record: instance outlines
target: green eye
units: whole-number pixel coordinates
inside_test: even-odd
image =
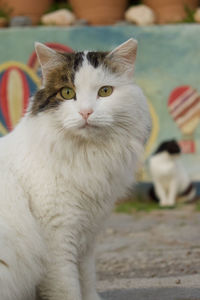
[[[98,92],[98,96],[102,97],[106,97],[111,95],[113,91],[113,87],[111,86],[104,86],[100,88]]]
[[[60,94],[62,97],[63,98],[67,100],[69,100],[75,98],[76,94],[74,90],[72,88],[68,87],[65,87],[60,90]]]

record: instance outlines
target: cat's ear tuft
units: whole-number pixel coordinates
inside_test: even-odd
[[[134,66],[137,52],[137,48],[138,42],[134,39],[132,38],[120,45],[108,54],[108,58],[110,58],[114,63],[119,65],[119,69],[122,71],[126,71],[132,75],[134,71]]]
[[[56,53],[54,50],[48,47],[41,43],[37,42],[35,42],[35,48],[38,59],[41,65],[41,66],[45,66],[51,59],[55,57]]]

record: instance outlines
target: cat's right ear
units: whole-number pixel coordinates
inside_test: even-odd
[[[35,49],[38,59],[39,62],[41,66],[43,78],[44,80],[49,70],[50,72],[51,68],[52,70],[53,64],[56,64],[58,60],[57,55],[58,57],[57,52],[41,43],[37,42],[35,42]]]

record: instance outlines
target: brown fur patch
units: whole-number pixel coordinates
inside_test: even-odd
[[[83,52],[73,53],[58,53],[58,64],[56,68],[48,72],[47,73],[45,78],[46,80],[45,88],[38,91],[35,95],[31,109],[31,113],[34,115],[40,112],[48,109],[55,108],[61,101],[55,96],[61,88],[66,86],[74,88],[74,80],[75,72],[81,67],[83,59]]]

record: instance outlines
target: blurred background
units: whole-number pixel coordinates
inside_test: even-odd
[[[131,197],[131,209],[142,205],[147,202],[147,206],[158,207],[149,195],[152,179],[152,174],[149,169],[149,159],[163,141],[175,139],[181,148],[181,162],[196,190],[197,197],[200,193],[200,99],[200,4],[198,0],[145,0],[141,1],[115,0],[65,0],[0,0],[0,124],[0,135],[3,136],[13,129],[25,111],[30,98],[41,84],[41,73],[34,49],[34,42],[39,41],[55,49],[68,52],[89,49],[107,51],[112,49],[121,43],[132,37],[139,41],[139,46],[135,72],[135,80],[142,88],[147,98],[152,118],[152,131],[146,146],[145,157],[145,165],[138,174],[139,183],[136,188],[135,196]],[[135,203],[135,199],[139,199],[139,204]],[[178,111],[174,110],[178,104]],[[122,210],[127,208],[119,206]]]

